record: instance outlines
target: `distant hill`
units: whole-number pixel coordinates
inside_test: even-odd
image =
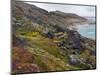
[[[59,11],[55,11],[49,12],[45,10],[35,6],[36,5],[32,5],[20,2],[18,2],[14,5],[17,7],[14,7],[13,11],[16,12],[14,11],[19,12],[25,17],[32,20],[34,22],[41,22],[41,24],[45,24],[50,25],[50,24],[54,25],[58,24],[56,25],[61,25],[65,27],[79,23],[86,23],[87,21],[87,19],[83,17],[76,15],[78,14],[70,13],[66,13]]]

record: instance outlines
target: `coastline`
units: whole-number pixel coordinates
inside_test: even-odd
[[[80,35],[82,35],[82,36],[90,39],[95,40],[95,24],[81,24],[81,25],[79,25],[77,24],[77,25],[69,26],[68,29],[70,29],[70,30],[78,31]],[[87,29],[90,29],[88,32]],[[94,28],[93,31],[91,29]],[[86,30],[85,30],[86,27]],[[92,27],[93,26],[93,27]],[[84,31],[84,32],[83,32]],[[87,32],[86,31],[87,31]],[[93,35],[93,36],[92,36]]]

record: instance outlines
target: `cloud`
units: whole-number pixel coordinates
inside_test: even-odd
[[[84,6],[80,5],[82,6],[78,5],[69,5],[65,4],[67,5],[59,4],[53,4],[43,3],[39,3],[27,2],[27,3],[35,5],[38,7],[39,7],[48,11],[56,11],[57,10],[68,13],[73,13],[77,14],[81,16],[91,16],[95,17],[95,7],[93,6]]]

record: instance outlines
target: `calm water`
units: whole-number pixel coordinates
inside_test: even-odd
[[[95,31],[95,25],[81,25],[77,26],[77,29],[80,34],[85,37],[95,39],[95,34],[96,36]]]

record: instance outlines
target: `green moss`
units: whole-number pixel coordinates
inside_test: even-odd
[[[70,70],[68,69],[70,68],[66,67],[66,63],[62,60],[58,58],[57,58],[54,56],[45,51],[45,50],[37,48],[28,48],[29,52],[30,52],[34,55],[32,56],[35,56],[35,60],[38,65],[40,68],[41,69],[43,69],[40,71],[47,71],[45,70],[50,71],[63,70],[63,69],[66,70]]]
[[[32,36],[30,35],[34,32],[28,32],[23,35],[21,34],[17,35],[18,38],[20,38],[24,39],[27,43],[29,45],[25,46],[30,53],[33,54],[34,59],[36,64],[39,66],[40,70],[40,71],[44,72],[42,71],[54,71],[69,70],[73,70],[71,69],[76,70],[82,68],[78,66],[73,66],[69,65],[68,58],[68,56],[67,55],[63,55],[61,52],[61,49],[55,44],[53,39],[46,38],[42,36],[38,33],[38,34],[35,35],[37,36]],[[65,65],[68,64],[67,66]]]

